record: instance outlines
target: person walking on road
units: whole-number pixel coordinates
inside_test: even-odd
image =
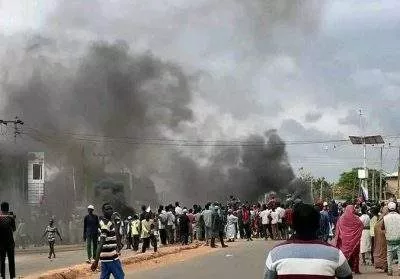
[[[371,253],[371,245],[370,224],[370,218],[368,214],[367,213],[367,208],[366,206],[362,206],[361,210],[362,214],[360,217],[360,219],[363,224],[363,230],[361,238],[360,248],[360,252],[362,257],[362,261],[363,265],[367,265],[367,257],[369,257]]]
[[[349,263],[353,272],[360,274],[359,266],[360,250],[360,244],[362,232],[364,227],[358,216],[355,214],[355,210],[353,205],[347,205],[344,212],[337,222],[336,237],[335,236],[336,247],[342,251]]]
[[[293,240],[290,240],[278,245],[269,252],[266,261],[266,269],[264,279],[292,278],[329,278],[352,279],[352,272],[344,254],[338,249],[325,243],[318,239],[318,235],[320,214],[312,205],[300,204],[294,208],[293,225],[296,234]]]
[[[11,212],[9,212],[9,203],[5,202],[1,203],[0,226],[0,254],[1,276],[3,278],[5,278],[5,265],[6,257],[8,258],[9,270],[10,278],[16,278],[15,267],[15,244],[14,240],[13,233],[16,229],[15,219],[15,215]]]
[[[268,230],[269,220],[270,216],[270,212],[265,204],[262,205],[262,210],[259,214],[260,218],[261,218],[262,230],[262,236],[263,236],[265,240],[267,240],[269,235]],[[270,236],[271,238],[272,240],[272,236]]]
[[[386,216],[389,212],[388,208],[389,207],[385,206],[383,208],[376,224],[374,227],[374,245],[373,252],[374,266],[376,269],[380,269],[385,271],[386,272],[388,271],[387,256],[387,243],[385,235],[385,231],[382,230],[382,225],[384,221],[384,216]]]
[[[142,253],[145,253],[146,251],[150,246],[150,242],[152,243],[154,250],[154,252],[157,252],[157,242],[155,238],[154,231],[154,220],[150,218],[151,213],[147,213],[144,220],[141,221],[141,238],[143,242],[142,247]]]
[[[158,225],[160,237],[160,241],[163,246],[167,245],[167,228],[168,218],[167,213],[162,206],[158,211]]]
[[[185,208],[182,210],[182,214],[180,215],[179,228],[180,232],[179,234],[181,238],[181,244],[184,245],[188,245],[189,241],[190,221],[188,216],[187,215],[188,212],[186,208]]]
[[[133,251],[137,252],[139,250],[140,236],[141,223],[139,219],[139,216],[135,214],[133,217],[133,220],[131,224],[131,230],[133,245],[132,246]]]
[[[170,244],[174,244],[175,242],[175,216],[173,213],[174,208],[173,207],[172,205],[169,205],[167,211],[167,227],[168,243]]]
[[[115,279],[124,279],[124,274],[117,250],[117,245],[116,230],[114,222],[111,220],[113,212],[113,208],[110,203],[105,203],[102,207],[103,214],[104,216],[100,218],[99,222],[101,234],[97,252],[94,261],[91,266],[91,271],[96,271],[100,260],[101,262],[101,272],[100,279],[109,279],[111,274],[113,275]]]
[[[396,211],[396,205],[393,201],[388,203],[389,214],[383,217],[382,231],[385,231],[385,234],[387,242],[387,255],[388,273],[389,277],[393,275],[393,266],[392,268],[393,260],[393,254],[396,253],[399,260],[400,260],[400,215]]]
[[[218,237],[220,241],[223,248],[228,247],[228,246],[224,244],[224,223],[222,218],[219,212],[219,206],[215,204],[214,209],[214,210],[212,214],[212,225],[211,230],[212,228],[211,234],[212,234],[211,238],[211,242],[210,246],[213,248],[216,248],[215,242],[215,238],[217,238]]]
[[[233,210],[229,208],[228,213],[227,221],[226,236],[229,242],[234,242],[236,237],[237,237],[238,217],[234,216],[233,214]]]
[[[128,250],[132,248],[132,230],[131,232],[132,224],[132,216],[128,216],[127,218],[126,229],[126,249]]]
[[[94,206],[89,204],[88,209],[88,215],[85,216],[84,221],[83,235],[83,239],[86,243],[87,253],[87,263],[91,263],[92,258],[96,255],[97,249],[98,238],[99,226],[99,220],[98,216],[94,214]]]
[[[46,228],[42,237],[43,238],[47,235],[48,242],[49,246],[49,254],[48,258],[51,259],[51,257],[56,258],[54,247],[55,245],[55,235],[57,234],[62,242],[62,238],[57,228],[57,227],[54,226],[54,220],[52,219],[50,219],[49,224]]]
[[[210,203],[208,203],[205,205],[205,209],[202,213],[202,216],[204,221],[205,229],[205,235],[206,245],[209,245],[209,242],[211,238],[212,230],[212,213],[213,213],[210,209]]]

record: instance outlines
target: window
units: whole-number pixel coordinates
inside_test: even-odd
[[[40,164],[33,164],[33,180],[42,180],[42,165]]]

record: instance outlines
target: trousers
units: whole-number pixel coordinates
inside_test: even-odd
[[[10,278],[14,278],[16,277],[15,270],[15,247],[10,245],[9,247],[0,247],[0,257],[1,273],[1,277],[4,278],[5,278],[5,263],[6,257],[7,255],[9,266],[9,270]]]
[[[142,253],[145,253],[148,248],[150,247],[150,243],[151,243],[154,249],[154,252],[157,252],[157,240],[155,236],[154,235],[150,235],[150,237],[144,238],[142,238],[143,242],[142,247]]]
[[[166,229],[159,229],[160,239],[162,245],[166,245],[167,243],[167,233]]]
[[[97,249],[98,239],[97,235],[88,235],[86,239],[86,246],[88,259],[91,259],[95,257],[97,252]]]
[[[398,258],[400,261],[400,245],[396,244],[398,245],[389,244],[388,242],[387,247],[387,256],[388,268],[388,272],[392,272],[393,270],[393,265],[392,267],[393,261],[393,254],[396,253],[397,253]]]

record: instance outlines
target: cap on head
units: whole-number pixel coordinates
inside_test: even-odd
[[[388,205],[388,209],[392,211],[395,210],[396,210],[396,204],[393,202],[389,202]]]
[[[324,207],[329,205],[328,204],[326,201],[325,201],[323,204]]]
[[[90,210],[94,210],[94,206],[93,205],[89,205],[88,208]]]
[[[187,209],[183,209],[182,212],[183,213],[187,213],[189,211]]]
[[[131,220],[132,218],[132,216],[128,216],[128,218],[126,219]]]

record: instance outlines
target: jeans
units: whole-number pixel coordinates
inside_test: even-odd
[[[113,260],[115,261],[107,262],[101,262],[101,272],[100,279],[109,279],[111,274],[113,275],[115,279],[124,279],[124,274],[120,260]]]
[[[87,253],[88,259],[91,259],[95,257],[97,253],[97,249],[98,239],[97,235],[88,235],[86,239],[86,243]]]
[[[4,278],[5,278],[5,264],[6,256],[8,257],[9,267],[10,278],[14,278],[16,277],[15,272],[15,255],[14,246],[9,245],[11,246],[7,247],[1,247],[0,250],[1,271],[1,277]]]
[[[394,252],[396,252],[399,260],[400,258],[400,244],[389,244],[388,242],[387,247],[387,253],[388,271],[389,273],[393,271],[393,266],[392,268],[393,260],[393,256]]]

